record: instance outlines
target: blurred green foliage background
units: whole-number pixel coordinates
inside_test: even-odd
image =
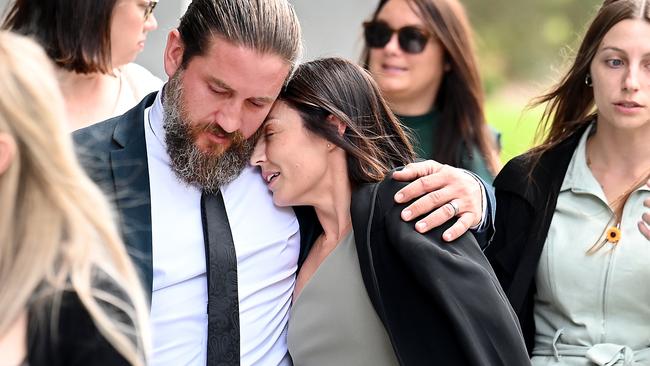
[[[502,151],[501,158],[504,163],[511,158],[527,150],[532,144],[542,109],[525,110],[531,99],[542,94],[556,81],[568,65],[588,22],[592,19],[603,0],[461,0],[465,6],[473,27],[483,81],[487,97],[487,121],[502,133]]]

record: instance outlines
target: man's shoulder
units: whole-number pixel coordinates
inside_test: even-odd
[[[96,182],[111,182],[113,164],[111,158],[113,152],[123,150],[129,146],[144,146],[144,127],[143,118],[145,108],[152,103],[156,93],[152,93],[126,113],[72,132],[72,137],[77,158],[89,176]],[[129,150],[129,154],[121,156],[121,160],[128,159],[132,163],[137,157],[147,155],[139,148]]]
[[[96,183],[110,181],[110,158],[111,152],[119,147],[113,137],[115,129],[124,117],[118,116],[102,122],[97,123],[76,131],[72,135],[75,152],[79,162],[87,173]]]
[[[90,150],[97,151],[109,150],[107,149],[113,145],[113,135],[116,127],[125,117],[121,115],[86,127],[73,132],[72,136],[74,143],[77,148],[87,146]]]
[[[109,151],[113,149],[118,145],[125,143],[135,136],[139,135],[138,132],[143,130],[142,124],[137,123],[143,121],[144,110],[154,103],[157,92],[152,92],[136,105],[128,111],[123,114],[72,132],[72,137],[77,150],[87,148],[92,151],[99,152]]]

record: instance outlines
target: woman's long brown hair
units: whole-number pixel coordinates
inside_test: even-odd
[[[432,158],[440,162],[460,167],[463,148],[471,154],[474,146],[478,149],[492,174],[496,175],[500,168],[496,142],[486,122],[484,112],[484,96],[473,45],[471,28],[463,6],[456,0],[408,0],[414,11],[419,14],[427,29],[439,39],[445,50],[445,60],[451,68],[444,74],[434,105],[441,113],[441,122],[434,143],[434,149]],[[369,59],[369,48],[365,46],[362,55],[362,63],[364,68],[368,69]],[[381,0],[372,17],[373,21],[389,0]]]
[[[408,164],[414,160],[415,155],[409,138],[383,98],[377,85],[367,71],[349,61],[338,58],[326,58],[305,63],[299,66],[294,75],[280,95],[279,100],[285,101],[301,115],[304,125],[310,132],[322,137],[343,149],[347,153],[348,173],[352,185],[380,181],[393,168]],[[346,130],[341,136],[336,127],[326,120],[331,114],[345,124]]]
[[[583,39],[573,62],[569,70],[549,92],[534,100],[531,105],[533,107],[546,104],[537,133],[537,139],[543,143],[533,150],[533,154],[540,154],[555,146],[572,135],[582,127],[591,122],[597,115],[592,87],[585,81],[589,73],[591,64],[604,37],[613,26],[626,19],[643,19],[650,22],[650,0],[606,0],[589,26]]]

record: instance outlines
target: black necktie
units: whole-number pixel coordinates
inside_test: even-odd
[[[201,210],[206,256],[206,269],[208,293],[208,329],[207,352],[207,366],[221,366],[240,365],[239,314],[237,268],[237,259],[227,214],[221,192],[214,194],[203,192],[201,199]]]

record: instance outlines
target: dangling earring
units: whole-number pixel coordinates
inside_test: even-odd
[[[588,72],[585,78],[585,83],[588,87],[592,87],[593,85],[591,76]]]

